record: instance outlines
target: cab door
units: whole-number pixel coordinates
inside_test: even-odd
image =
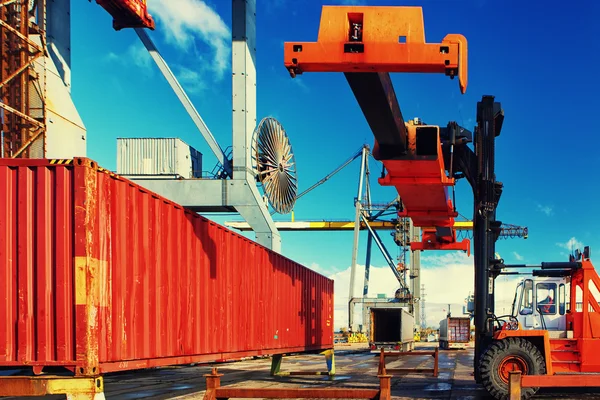
[[[523,329],[539,329],[539,317],[536,318],[535,308],[534,289],[533,280],[527,278],[523,283],[523,288],[518,311],[518,315],[517,317]]]

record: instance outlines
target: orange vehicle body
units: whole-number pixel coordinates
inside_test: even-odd
[[[546,387],[567,386],[589,386],[589,382],[600,386],[600,375],[589,373],[600,373],[600,307],[598,303],[600,299],[594,296],[593,292],[600,293],[600,279],[593,265],[589,259],[583,259],[581,263],[581,267],[574,270],[570,277],[571,288],[570,299],[570,308],[567,312],[567,338],[552,338],[548,330],[510,330],[504,328],[496,332],[494,338],[498,340],[514,337],[526,339],[532,342],[544,355],[546,367],[546,375],[540,376],[523,375],[523,384]],[[578,296],[583,299],[580,312],[576,308]],[[571,379],[554,379],[568,375]]]
[[[410,217],[415,227],[423,227],[421,241],[411,243],[411,250],[462,250],[470,253],[470,240],[457,241],[453,219],[458,215],[449,193],[449,188],[455,185],[455,180],[446,173],[439,127],[409,123],[404,123],[388,74],[393,72],[443,73],[453,78],[457,75],[461,92],[465,93],[467,85],[467,42],[464,36],[450,33],[439,43],[426,43],[425,38],[422,7],[407,7],[323,6],[317,42],[285,42],[284,47],[284,63],[292,77],[307,72],[341,72],[359,75],[354,73],[378,73],[385,94],[362,93],[363,99],[368,103],[368,96],[383,96],[388,98],[380,103],[387,106],[400,126],[391,125],[394,131],[402,131],[401,137],[389,136],[405,150],[400,154],[379,157],[380,143],[375,139],[373,154],[385,167],[387,174],[378,181],[382,186],[395,186],[404,206],[399,216]]]

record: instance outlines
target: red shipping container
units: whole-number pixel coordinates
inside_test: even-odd
[[[46,366],[63,366],[80,375],[95,375],[109,371],[235,359],[249,356],[319,350],[333,348],[333,281],[145,189],[134,183],[100,168],[89,159],[58,160],[0,159],[0,366],[31,366],[37,374]]]

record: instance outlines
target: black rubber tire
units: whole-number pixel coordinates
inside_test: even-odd
[[[502,340],[494,341],[486,350],[482,355],[480,361],[480,371],[482,383],[485,388],[491,396],[498,400],[509,400],[508,387],[508,383],[503,380],[500,375],[500,366],[502,361],[509,356],[517,356],[527,364],[527,375],[542,375],[546,373],[545,362],[542,353],[530,341],[520,338],[508,338]],[[528,399],[536,393],[539,388],[522,388],[522,399]]]

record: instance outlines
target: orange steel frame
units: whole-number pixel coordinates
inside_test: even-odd
[[[523,375],[522,380],[522,387],[564,387],[600,385],[600,374],[580,375],[586,373],[600,373],[600,306],[590,290],[590,285],[600,289],[600,279],[590,259],[583,259],[581,263],[581,267],[575,270],[571,276],[570,310],[567,312],[566,321],[568,331],[573,331],[573,339],[551,339],[547,330],[507,330],[503,329],[496,332],[495,339],[500,340],[511,337],[519,337],[530,340],[540,346],[544,346],[541,350],[545,356],[546,368],[546,376],[533,376]],[[583,298],[582,311],[576,311],[577,287],[581,290]],[[573,360],[566,360],[558,354],[571,353]],[[570,348],[566,346],[567,342],[576,342],[576,348]]]
[[[425,42],[423,15],[421,7],[343,6],[323,6],[317,43],[297,42],[288,42],[284,44],[285,66],[293,76],[308,72],[399,72],[444,73],[452,78],[458,76],[461,93],[465,93],[467,85],[467,41],[464,36],[457,34],[449,34],[438,44]],[[351,41],[349,37],[353,24],[361,24],[363,27],[361,40]]]
[[[344,72],[355,76],[364,73],[378,73],[392,112],[396,111],[396,123],[403,123],[402,119],[388,73],[395,72],[444,73],[452,78],[458,76],[460,90],[464,94],[467,84],[467,42],[464,36],[456,34],[447,35],[439,44],[425,42],[422,7],[405,7],[323,6],[317,42],[285,42],[284,47],[284,63],[292,77],[307,72]],[[470,240],[458,242],[453,228],[454,218],[458,215],[447,188],[455,185],[455,179],[447,175],[438,126],[418,126],[407,123],[400,129],[406,132],[406,143],[400,144],[407,150],[402,154],[391,157],[377,157],[379,146],[376,137],[373,154],[383,162],[388,174],[379,180],[380,185],[395,186],[402,200],[404,209],[399,216],[412,218],[415,227],[423,227],[421,242],[411,242],[411,250],[460,250],[470,252]],[[420,154],[419,141],[429,140],[427,155]],[[434,130],[436,137],[431,137]],[[395,140],[402,142],[402,137]]]
[[[43,100],[38,104],[32,104],[32,94],[37,88],[43,95],[44,89],[44,77],[39,77],[33,70],[33,63],[45,55],[45,1],[39,1],[35,10],[38,23],[30,21],[29,2],[24,0],[17,1],[0,1],[0,130],[3,134],[1,145],[0,157],[10,158],[29,157],[29,146],[45,134],[45,105]],[[31,40],[31,35],[39,35],[42,46]]]

